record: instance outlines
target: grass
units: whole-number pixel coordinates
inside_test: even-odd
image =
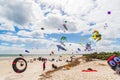
[[[86,61],[92,61],[93,59],[97,59],[106,60],[111,56],[115,54],[117,55],[115,56],[120,56],[120,52],[101,52],[99,53],[95,52],[90,54],[86,54],[82,55],[86,58]]]

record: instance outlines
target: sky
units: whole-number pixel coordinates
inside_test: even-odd
[[[67,53],[69,54],[74,53],[83,54],[81,53],[97,52],[95,51],[100,52],[104,51],[107,52],[120,51],[120,8],[119,3],[120,5],[120,0],[0,0],[0,54],[19,54],[23,53],[28,54],[48,54],[52,52],[50,51],[54,51],[56,55],[57,54]],[[97,30],[101,36],[101,40],[97,41],[92,38],[93,32],[95,30]],[[88,43],[90,43],[93,50],[89,51],[85,51],[86,45]],[[60,45],[66,49],[67,51],[62,50],[58,51],[58,49],[56,45]],[[60,43],[63,36],[67,38],[64,41],[65,46],[64,46]],[[25,52],[27,49],[30,53]],[[79,47],[81,51],[76,50],[78,49]],[[67,28],[67,29],[63,26],[64,24]]]

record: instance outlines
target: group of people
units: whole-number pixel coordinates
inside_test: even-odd
[[[46,61],[48,60],[41,61],[43,62],[43,72],[46,68]],[[65,62],[72,62],[75,56],[71,56],[70,59],[71,60],[65,60]],[[58,67],[54,64],[51,65],[53,69],[57,69]],[[62,61],[60,58],[59,61]],[[60,57],[62,57],[61,55]]]
[[[46,61],[44,61],[43,64],[43,72],[46,68]],[[57,69],[58,67],[54,64],[52,64],[52,68]]]

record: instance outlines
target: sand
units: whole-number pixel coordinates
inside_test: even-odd
[[[87,62],[81,58],[78,57],[81,57],[81,55],[76,55],[74,60],[75,62],[75,59],[79,58],[78,60],[79,62],[80,63],[74,66],[70,67],[70,70],[63,70],[63,66],[69,64],[64,60],[69,59],[70,61],[69,56],[64,56],[60,59],[62,59],[62,61],[57,61],[59,62],[53,61],[54,62],[47,61],[46,64],[46,69],[44,72],[42,66],[43,62],[36,60],[38,61],[33,61],[33,63],[28,62],[28,66],[25,72],[21,73],[17,73],[13,71],[12,66],[12,62],[15,58],[4,60],[0,60],[0,80],[120,80],[120,75],[116,74],[115,71],[112,70],[109,66],[105,60],[98,60]],[[91,68],[97,70],[97,72],[82,72],[83,69],[88,69],[86,68]],[[51,66],[52,62],[53,63],[59,67],[62,67],[57,70],[54,70]],[[45,57],[50,59],[55,58],[55,60],[59,59],[61,57],[57,56],[45,56]],[[34,58],[34,56],[30,57],[24,57],[26,61],[27,61]],[[49,74],[45,74],[48,72],[50,72]],[[54,72],[51,72],[52,71]]]

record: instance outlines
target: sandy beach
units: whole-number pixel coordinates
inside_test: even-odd
[[[46,64],[46,68],[44,72],[43,70],[43,66],[42,68],[43,63],[42,61],[38,61],[38,60],[31,62],[33,63],[28,62],[27,65],[27,69],[22,73],[18,73],[14,72],[13,68],[12,67],[12,63],[15,58],[7,60],[0,60],[0,80],[120,80],[120,75],[116,74],[115,71],[112,70],[109,66],[105,60],[96,60],[88,62],[84,62],[86,61],[82,58],[81,59],[81,55],[75,55],[74,60],[73,58],[73,63],[69,62],[69,64],[73,65],[75,66],[70,66],[69,70],[63,68],[66,68],[63,66],[68,65],[68,61],[67,63],[66,61],[67,59],[70,60],[69,56],[64,55],[64,56],[61,57],[57,56],[43,56],[46,58],[50,60],[50,59],[54,58],[56,60],[52,61],[47,61]],[[82,70],[85,70],[89,68],[93,68],[92,69],[96,70],[96,72],[82,72]],[[25,60],[28,61],[31,59],[35,58],[33,56],[31,57],[24,57]],[[52,68],[51,64],[53,64],[53,63],[59,68],[57,69],[56,70]],[[60,59],[63,61],[58,61]],[[74,64],[75,63],[77,64]]]

